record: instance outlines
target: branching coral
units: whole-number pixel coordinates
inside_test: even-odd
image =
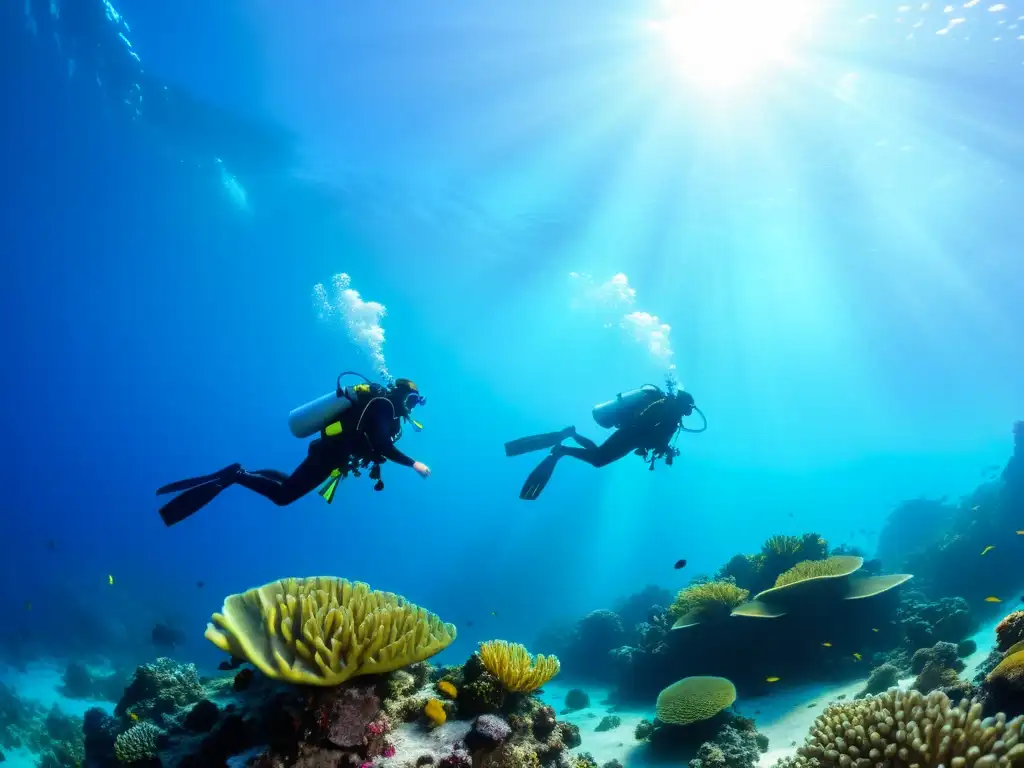
[[[681,590],[669,610],[669,615],[676,619],[673,629],[686,628],[714,618],[728,616],[731,610],[742,603],[749,595],[749,591],[739,588],[736,584],[729,581],[713,581],[692,584]]]
[[[736,690],[732,682],[725,678],[708,676],[687,677],[664,689],[657,698],[656,707],[657,718],[665,723],[673,725],[687,725],[711,718],[734,703],[736,699]]]
[[[556,657],[539,655],[532,657],[524,646],[499,640],[482,643],[479,650],[479,656],[487,670],[498,679],[507,690],[514,692],[530,692],[539,688],[549,681],[559,672],[560,664]]]
[[[335,686],[356,675],[376,674],[391,671],[430,657],[444,649],[455,639],[456,629],[429,612],[392,593],[371,590],[367,584],[331,577],[283,579],[227,598],[221,613],[214,614],[205,636],[219,648],[237,657],[245,658],[269,677],[308,685]]]
[[[1020,743],[1024,717],[1007,722],[1003,715],[982,721],[982,705],[975,701],[962,700],[959,706],[953,706],[947,696],[938,692],[925,696],[915,690],[907,693],[893,690],[879,696],[831,705],[815,722],[804,745],[798,749],[798,756],[788,763],[795,768],[867,768],[882,764],[895,768],[938,768],[943,765],[952,768],[992,768],[1024,764],[1024,743]]]

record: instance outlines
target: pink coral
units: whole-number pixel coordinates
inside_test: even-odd
[[[396,753],[396,747],[391,743],[385,745],[382,753],[383,757],[388,758],[394,757]]]

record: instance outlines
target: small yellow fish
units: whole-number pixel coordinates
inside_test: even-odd
[[[1000,598],[994,596],[990,596],[985,598],[985,602],[994,603],[1000,603],[1002,602]]]
[[[822,643],[822,646],[825,647],[829,648],[832,647],[832,643],[827,641]]]
[[[114,585],[114,578],[112,574],[111,574],[109,575],[108,576],[108,581],[109,585]]]
[[[862,658],[861,654],[860,654],[856,652],[853,655],[854,659],[859,662]]]
[[[995,548],[994,545],[989,545],[985,547],[981,553],[982,556],[986,555],[989,552]]]
[[[876,633],[878,633],[880,630],[877,628],[872,628],[872,631]]]
[[[139,715],[135,712],[129,712],[129,716],[132,721],[138,722],[139,720]]]
[[[1024,535],[1024,530],[1017,530],[1016,533],[1018,535]]]
[[[765,681],[769,683],[773,683],[777,682],[782,678],[772,676],[765,678]]]

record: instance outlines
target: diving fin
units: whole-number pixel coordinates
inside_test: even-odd
[[[536,500],[543,491],[550,479],[556,466],[558,461],[561,456],[557,454],[552,454],[547,457],[530,473],[521,490],[519,498],[523,500]]]
[[[505,452],[507,457],[513,457],[540,450],[551,449],[572,435],[576,430],[572,427],[559,431],[520,438],[505,443]]]
[[[229,475],[226,471],[224,476],[184,491],[164,505],[159,511],[166,526],[170,527],[186,519],[211,502],[222,491],[234,483],[234,471]]]
[[[210,482],[220,479],[226,475],[233,474],[241,469],[241,464],[235,463],[208,475],[185,479],[163,486],[156,491],[156,495],[164,495],[170,493],[175,493],[192,489]]]
[[[318,493],[328,504],[332,503],[340,478],[340,470],[336,469],[332,471],[330,476],[326,483],[319,489]]]

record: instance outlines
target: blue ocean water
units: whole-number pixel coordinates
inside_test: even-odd
[[[888,512],[903,499],[964,495],[1013,452],[1011,425],[1024,411],[1020,132],[1024,45],[1014,4],[825,3],[813,33],[794,50],[799,66],[723,94],[681,80],[643,28],[664,9],[645,3],[515,3],[500,7],[402,0],[384,7],[318,2],[124,3],[53,15],[43,1],[4,6],[3,132],[2,387],[2,656],[13,663],[74,656],[126,665],[153,658],[150,628],[164,622],[187,634],[176,655],[210,669],[222,658],[201,634],[226,595],[286,576],[337,575],[400,593],[458,626],[452,660],[493,636],[531,644],[540,633],[655,583],[673,591],[773,535],[812,532],[872,555]],[[284,509],[235,487],[183,525],[166,529],[157,513],[157,486],[233,463],[291,471],[306,453],[285,425],[289,410],[330,390],[341,370],[375,374],[375,350],[393,375],[415,379],[426,398],[423,433],[406,433],[398,447],[433,469],[430,479],[388,464],[381,494],[364,478],[344,480],[332,505],[313,494]],[[676,464],[650,471],[634,456],[599,470],[566,460],[536,503],[516,498],[537,457],[505,458],[504,441],[571,425],[600,441],[593,405],[671,372],[708,417],[707,433],[680,436]],[[116,73],[129,45],[147,79],[140,91],[122,87]],[[335,311],[320,316],[313,291],[321,283]],[[331,281],[344,272],[357,296],[337,296]],[[173,108],[158,109],[164,88],[174,93]]]

